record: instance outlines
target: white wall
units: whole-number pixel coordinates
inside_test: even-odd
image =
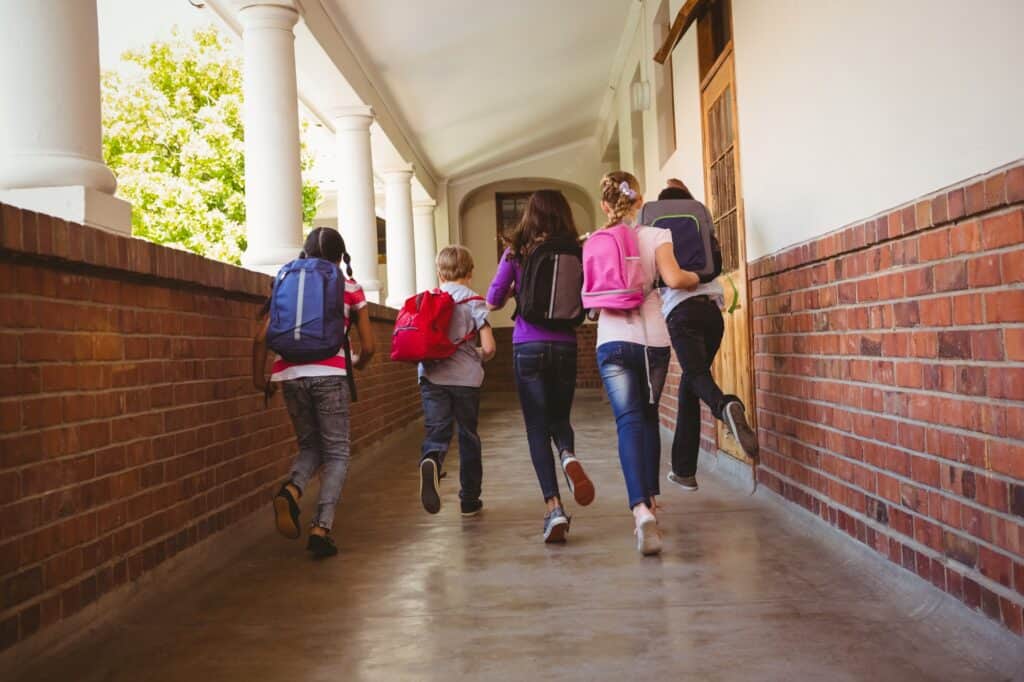
[[[733,0],[737,89],[742,178],[750,260],[774,252],[1024,156],[1024,3],[1020,0],[861,0],[857,3],[798,0]]]

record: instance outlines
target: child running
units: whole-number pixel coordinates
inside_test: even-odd
[[[312,522],[307,548],[316,559],[334,556],[338,551],[330,533],[348,469],[350,456],[350,426],[349,417],[350,393],[348,373],[354,369],[364,369],[375,353],[375,344],[363,289],[352,277],[350,258],[341,235],[334,229],[321,227],[313,230],[306,239],[300,259],[321,259],[334,265],[336,269],[344,262],[347,276],[337,301],[339,310],[325,312],[324,319],[336,314],[338,337],[331,342],[342,347],[325,359],[308,362],[287,362],[279,356],[275,359],[268,383],[265,373],[271,300],[264,307],[265,319],[253,347],[253,384],[269,396],[281,384],[286,405],[294,427],[299,449],[289,476],[274,499],[275,521],[280,533],[291,540],[301,537],[299,501],[315,473],[320,470],[319,500]],[[349,368],[341,335],[347,332],[354,314],[359,340],[359,352]],[[295,319],[296,339],[300,337],[303,324],[302,306],[304,287],[298,289],[299,306]],[[310,317],[313,322],[326,325],[328,321]],[[304,282],[311,270],[298,273]],[[339,270],[331,284],[343,279]]]
[[[544,518],[542,536],[546,543],[564,542],[571,521],[562,504],[551,445],[553,439],[568,486],[578,504],[585,506],[594,501],[595,489],[575,454],[574,432],[570,420],[577,376],[577,343],[573,323],[533,323],[524,318],[523,309],[530,304],[520,299],[523,292],[525,264],[529,258],[551,253],[549,259],[557,258],[559,249],[571,257],[565,263],[574,263],[579,268],[579,237],[568,202],[559,190],[538,190],[532,194],[521,220],[507,241],[507,246],[487,295],[487,305],[492,311],[502,308],[513,294],[517,298],[513,343],[514,374],[524,419],[531,459],[547,509]],[[561,284],[556,271],[548,274],[541,296],[546,301],[555,299],[555,289]],[[578,282],[573,295],[581,313]],[[563,279],[563,286],[572,286]]]
[[[483,298],[472,290],[471,285],[474,263],[470,251],[461,245],[447,246],[439,252],[436,261],[441,290],[450,295],[456,304],[448,330],[449,338],[459,346],[450,358],[419,363],[419,379],[424,415],[426,435],[422,445],[420,461],[420,493],[422,505],[429,514],[439,513],[442,504],[439,486],[441,472],[453,433],[453,423],[458,422],[461,514],[472,517],[481,511],[483,504],[480,498],[482,481],[481,443],[477,430],[480,401],[480,390],[484,377],[483,363],[494,356],[496,349],[493,332],[487,320],[488,310]],[[480,342],[479,349],[472,341],[477,335]]]
[[[660,311],[661,300],[658,290],[653,286],[658,276],[669,286],[682,288],[695,286],[699,281],[697,275],[680,269],[674,257],[670,231],[633,225],[643,201],[636,177],[624,171],[616,171],[604,176],[601,185],[602,207],[609,219],[603,229],[625,225],[634,230],[639,249],[639,261],[645,288],[642,305],[632,310],[602,309],[599,319],[597,337],[597,360],[601,376],[616,419],[620,462],[626,484],[629,506],[634,517],[637,550],[644,555],[659,554],[662,543],[656,520],[656,496],[659,495],[660,442],[658,405],[666,377],[670,358],[670,338]]]
[[[673,347],[682,370],[678,391],[678,411],[672,449],[672,469],[667,478],[689,492],[699,489],[696,477],[701,431],[700,400],[709,406],[715,418],[724,422],[747,456],[756,463],[760,457],[757,436],[747,422],[745,407],[738,397],[724,394],[712,376],[711,368],[722,341],[724,330],[722,313],[725,303],[721,283],[716,278],[689,289],[665,287],[661,289],[662,308]],[[671,178],[657,200],[694,199],[692,195],[681,181]],[[716,238],[712,237],[712,252],[717,272],[721,271],[721,251]]]

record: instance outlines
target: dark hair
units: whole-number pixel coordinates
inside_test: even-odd
[[[339,265],[344,262],[345,266],[344,270],[349,278],[354,277],[350,262],[351,258],[346,249],[344,240],[338,231],[329,227],[319,227],[313,229],[306,238],[303,248],[298,257],[303,258],[321,258]],[[269,313],[271,302],[269,296],[261,308],[258,316],[261,318]]]
[[[551,238],[556,237],[578,240],[579,236],[568,201],[560,190],[543,189],[533,192],[528,202],[521,220],[509,236],[505,238],[505,243],[510,252],[510,260],[523,259],[534,246]]]
[[[321,258],[340,265],[344,261],[346,274],[349,278],[353,277],[350,254],[348,254],[344,240],[339,232],[333,228],[327,227],[317,227],[310,232],[304,243],[303,250],[299,253],[299,258]]]
[[[658,196],[658,200],[683,199],[694,200],[692,193],[687,189],[673,186],[669,186],[661,191]]]

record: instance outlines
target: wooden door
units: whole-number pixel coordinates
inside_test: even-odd
[[[702,100],[706,194],[723,254],[723,275],[720,280],[724,289],[727,309],[734,304],[734,284],[738,306],[731,314],[725,313],[725,335],[714,366],[714,376],[725,393],[740,396],[747,408],[747,416],[752,427],[756,428],[755,420],[751,324],[743,207],[740,183],[734,67],[732,48],[730,43],[725,48],[708,73],[702,85]],[[746,458],[723,424],[718,424],[718,441],[720,449],[739,459]]]

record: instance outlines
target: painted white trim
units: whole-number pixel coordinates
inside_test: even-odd
[[[609,75],[607,87],[598,115],[598,122],[595,128],[594,135],[602,152],[608,145],[608,139],[613,128],[607,125],[615,112],[618,85],[625,70],[627,59],[634,43],[636,33],[639,29],[644,0],[637,0],[631,6],[625,21],[614,56],[612,69]]]

